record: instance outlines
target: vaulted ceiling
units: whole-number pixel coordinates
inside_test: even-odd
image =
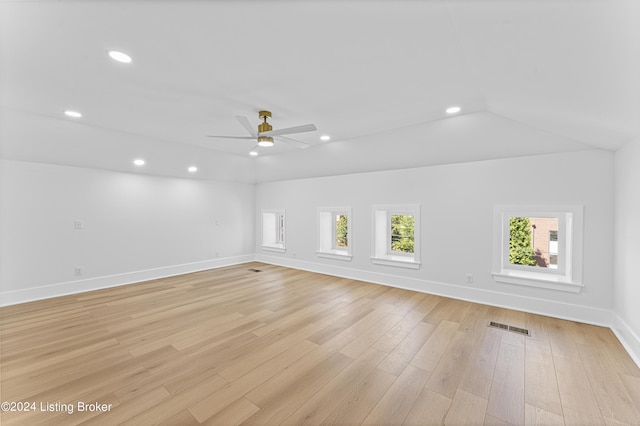
[[[633,0],[485,0],[201,1],[21,1],[0,2],[0,132],[3,158],[151,174],[253,182],[461,162],[598,148],[613,150],[640,134],[640,2]],[[248,155],[255,141],[208,138],[209,134],[247,136],[234,115],[245,116],[258,127],[258,110],[271,110],[274,129],[315,122],[318,131],[289,136],[311,146],[305,149],[276,140],[274,148],[259,148],[257,158]],[[115,63],[106,53],[118,49],[133,57],[130,64]],[[65,117],[64,110],[82,111],[82,119]],[[144,169],[133,166],[133,158],[145,158]],[[200,168],[195,176],[185,170],[190,164]],[[444,110],[459,105],[461,112],[450,115]],[[320,141],[320,135],[330,135],[330,142]]]

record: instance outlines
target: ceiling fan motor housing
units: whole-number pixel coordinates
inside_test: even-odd
[[[267,111],[260,111],[259,113],[259,117],[263,119],[263,121],[258,127],[258,132],[261,133],[267,132],[272,130],[272,126],[267,122],[267,117],[272,117],[272,116],[271,112]]]

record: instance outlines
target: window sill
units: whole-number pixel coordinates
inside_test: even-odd
[[[262,250],[275,252],[284,253],[286,252],[286,250],[284,246],[280,245],[263,245],[261,246]]]
[[[505,283],[562,291],[575,293],[579,293],[584,286],[580,283],[570,281],[566,277],[562,276],[537,273],[531,273],[516,271],[503,271],[501,272],[492,272],[495,281]]]
[[[401,256],[388,256],[384,257],[371,257],[372,263],[381,265],[399,267],[411,269],[419,269],[421,264],[420,262],[416,262],[413,258]]]
[[[317,251],[316,253],[318,257],[347,261],[351,261],[353,256],[349,254],[345,251],[335,250],[331,250],[333,251]]]

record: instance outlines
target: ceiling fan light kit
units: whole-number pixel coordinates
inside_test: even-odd
[[[272,137],[263,136],[259,136],[258,139],[258,145],[262,147],[270,147],[274,145],[274,142]]]

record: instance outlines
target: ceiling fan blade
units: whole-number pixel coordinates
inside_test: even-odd
[[[286,134],[299,133],[313,131],[318,130],[314,124],[308,124],[304,125],[275,130],[270,131],[258,134],[261,136],[277,136]]]
[[[243,116],[235,115],[235,117],[238,121],[249,133],[253,138],[257,138],[258,134],[254,127],[251,124],[247,118],[247,117]]]
[[[300,141],[290,138],[283,136],[278,136],[278,140],[281,140],[286,143],[297,146],[301,148],[307,148],[311,146],[312,145],[301,141]]]
[[[238,139],[252,140],[257,138],[255,138],[250,136],[233,136],[215,135],[207,135],[207,137],[218,138]]]

